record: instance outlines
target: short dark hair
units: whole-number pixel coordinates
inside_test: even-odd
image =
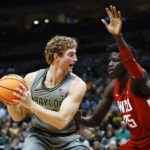
[[[112,52],[119,52],[118,46],[115,42],[114,44],[107,45],[106,48],[107,52],[111,53]],[[137,58],[137,52],[135,48],[129,44],[127,44],[130,49],[132,53],[135,58],[136,60]]]

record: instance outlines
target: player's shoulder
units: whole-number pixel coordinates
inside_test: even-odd
[[[86,89],[86,83],[78,76],[74,74],[75,77],[74,78],[72,84],[72,86],[82,87],[82,88]]]
[[[116,79],[112,79],[108,84],[105,89],[104,95],[106,95],[108,97],[113,97],[113,93],[115,85]]]
[[[33,71],[35,72],[31,72],[25,75],[24,79],[26,80],[27,79],[35,78],[35,76],[36,76],[38,71]]]
[[[36,71],[28,73],[29,74],[26,74],[24,78],[26,79],[35,78],[38,73],[42,73],[42,74],[47,70],[49,69],[47,68],[45,69],[40,69]]]
[[[79,84],[86,85],[86,84],[80,77],[76,75],[75,77],[75,81],[79,83]]]
[[[25,75],[24,79],[30,87],[31,87],[33,83],[38,71],[33,71],[35,72],[31,72]]]
[[[113,89],[115,85],[116,79],[112,79],[107,86],[108,88]]]

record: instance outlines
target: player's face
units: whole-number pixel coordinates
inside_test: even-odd
[[[113,78],[116,78],[123,75],[126,71],[126,68],[124,66],[120,57],[120,53],[118,52],[112,52],[109,57],[108,71],[109,75]]]
[[[76,63],[77,59],[76,53],[76,49],[74,48],[70,49],[69,49],[65,51],[63,57],[61,59],[60,64],[65,72],[72,72],[74,64]]]

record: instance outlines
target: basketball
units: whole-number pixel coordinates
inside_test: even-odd
[[[15,99],[16,100],[20,99],[17,96],[13,95],[14,92],[19,93],[16,89],[17,88],[21,88],[20,84],[19,86],[20,82],[22,84],[28,89],[27,85],[22,77],[18,75],[14,74],[10,74],[3,76],[0,80],[0,101],[4,103],[5,104],[10,104],[14,105],[19,103],[11,101]]]

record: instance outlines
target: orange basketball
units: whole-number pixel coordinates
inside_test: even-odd
[[[18,104],[18,103],[11,101],[15,99],[18,100],[19,98],[12,94],[15,92],[17,93],[19,92],[15,89],[17,88],[21,88],[19,84],[21,83],[28,89],[27,85],[22,77],[19,76],[15,74],[10,74],[3,76],[0,80],[0,101],[1,101],[5,104],[14,104],[12,105]]]

